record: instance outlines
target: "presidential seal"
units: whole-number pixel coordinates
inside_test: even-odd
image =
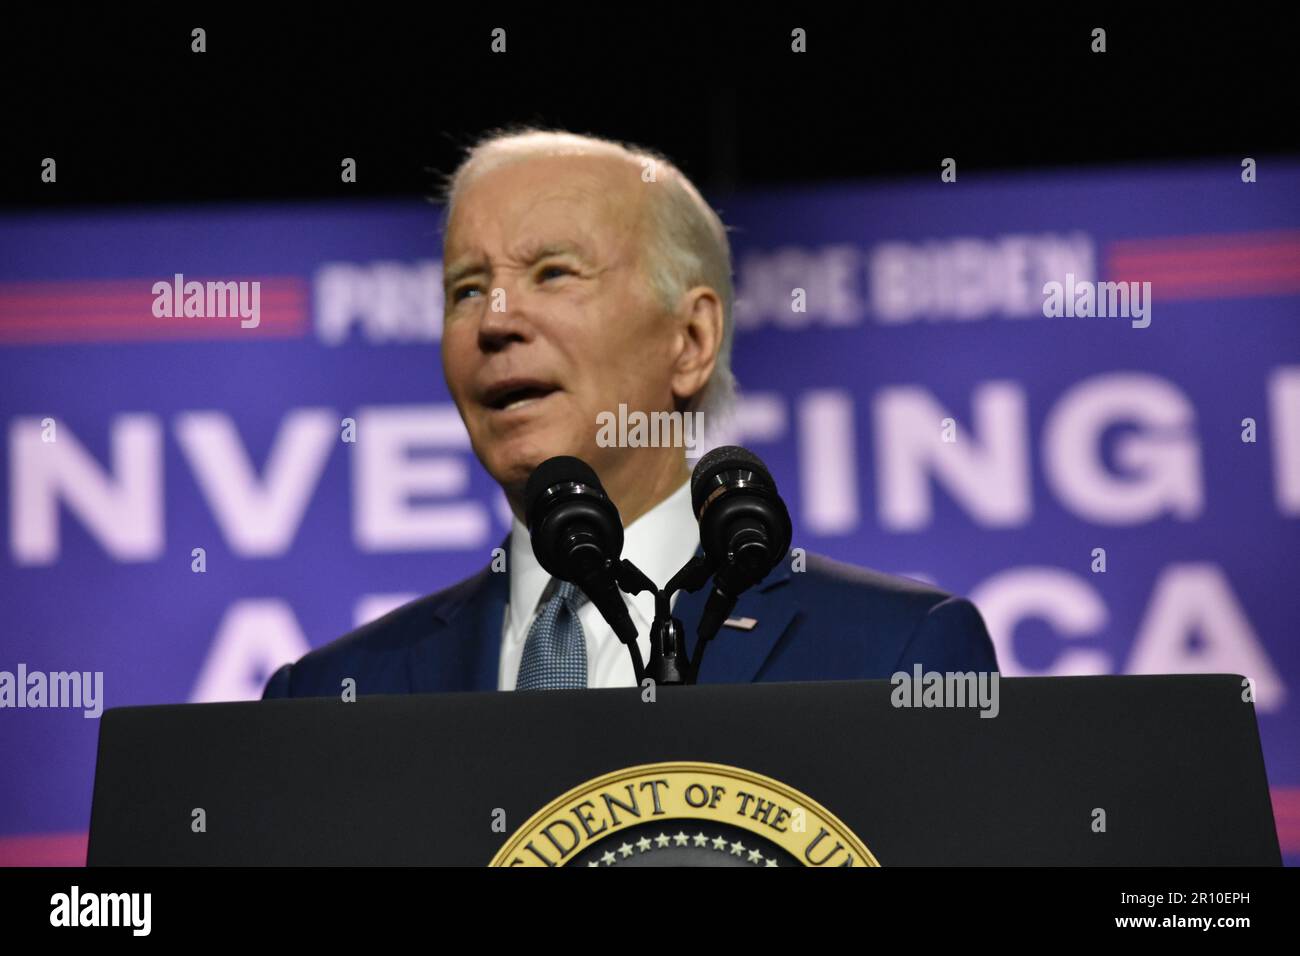
[[[630,767],[598,777],[570,790],[537,812],[512,835],[491,861],[490,866],[762,866],[880,866],[869,850],[840,820],[814,800],[777,780],[737,767],[701,762],[666,762]]]

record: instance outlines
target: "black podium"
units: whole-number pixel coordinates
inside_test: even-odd
[[[651,703],[639,689],[384,696],[118,708],[102,716],[88,856],[89,865],[673,865],[1062,865],[1107,866],[1281,865],[1253,704],[1243,701],[1243,678],[1231,675],[1000,679],[996,707],[928,706],[885,681],[661,687]]]

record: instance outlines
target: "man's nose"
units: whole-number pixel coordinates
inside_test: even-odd
[[[526,307],[523,283],[505,280],[495,284],[488,292],[486,303],[479,324],[479,345],[484,352],[497,351],[514,342],[528,342],[535,333],[533,313]]]

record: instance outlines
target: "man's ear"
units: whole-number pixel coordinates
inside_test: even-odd
[[[712,374],[722,345],[724,325],[723,305],[715,290],[707,286],[698,286],[683,295],[676,317],[677,324],[676,351],[673,368],[672,389],[678,404],[683,404],[704,388]]]

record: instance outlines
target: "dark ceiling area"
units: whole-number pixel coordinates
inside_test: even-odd
[[[935,15],[926,23],[884,17],[739,13],[692,17],[609,7],[580,11],[366,20],[318,18],[284,23],[203,16],[131,23],[127,13],[69,26],[53,20],[8,31],[2,42],[6,143],[0,151],[0,205],[10,208],[430,195],[468,143],[494,127],[526,124],[588,132],[650,146],[670,156],[711,194],[762,186],[935,175],[948,156],[965,172],[1257,157],[1300,154],[1294,61],[1283,32],[1204,20],[1133,22],[1092,14],[1062,19]],[[43,158],[57,159],[58,184],[40,182]],[[343,156],[357,160],[358,182],[339,181]],[[1092,29],[1106,29],[1106,53],[1090,51]],[[194,26],[206,30],[206,53],[189,49]],[[794,28],[806,30],[807,53],[789,49]],[[505,53],[490,50],[496,28],[505,30]]]

